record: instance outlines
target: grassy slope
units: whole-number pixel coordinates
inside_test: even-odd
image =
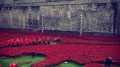
[[[15,62],[15,63],[28,62],[36,62],[40,60],[41,60],[41,61],[45,59],[46,58],[42,56],[38,56],[34,58],[33,58],[30,56],[25,56],[27,57],[23,57],[12,59],[0,59],[0,64],[2,64],[2,67],[8,67],[10,63]],[[71,62],[66,62],[68,63],[63,63],[59,64],[59,67],[85,67],[82,65]],[[24,65],[19,66],[21,67],[30,67],[32,65],[28,64],[24,64]],[[54,67],[54,66],[53,65],[53,67]]]
[[[59,67],[85,67],[82,65],[80,65],[72,63],[66,63],[68,64],[64,63],[59,65],[61,66]]]
[[[60,64],[59,66],[62,67],[85,67],[82,65],[71,61],[67,61],[67,63],[65,63],[65,62]]]
[[[36,62],[41,60],[41,61],[45,59],[46,58],[42,56],[38,56],[34,58],[31,57],[31,56],[28,56],[19,58],[11,59],[0,59],[0,64],[2,64],[2,67],[8,67],[10,63],[15,62],[15,63],[28,62]],[[29,67],[31,65],[27,64],[26,65],[22,65],[22,67]]]

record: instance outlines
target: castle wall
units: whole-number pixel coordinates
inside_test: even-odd
[[[120,30],[119,23],[117,16],[120,15],[120,14],[117,14],[117,13],[120,9],[118,9],[118,4],[115,2],[106,2],[106,3],[101,1],[101,2],[92,1],[92,3],[90,0],[86,1],[86,2],[90,1],[90,3],[80,2],[82,3],[75,2],[78,0],[71,2],[67,1],[63,3],[57,2],[52,2],[46,3],[48,2],[43,3],[27,4],[12,4],[6,5],[2,7],[1,6],[0,19],[0,27],[3,28],[14,28],[31,29],[36,29],[43,30],[41,29],[48,30],[55,30],[70,31],[87,32],[92,32],[109,33],[120,33],[119,30]]]

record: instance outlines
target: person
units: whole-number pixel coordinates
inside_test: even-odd
[[[37,41],[37,44],[41,44],[42,42],[41,38],[40,37]]]
[[[53,40],[53,42],[55,42],[60,43],[61,41],[59,37],[55,37]]]
[[[14,46],[14,41],[15,40],[11,39],[9,44],[7,44],[11,47]]]
[[[44,35],[42,38],[42,44],[45,44],[45,40],[46,42]]]
[[[17,67],[17,64],[13,62],[12,62],[9,67]]]
[[[50,45],[50,41],[51,41],[50,37],[46,37],[46,42],[49,46]]]
[[[37,42],[35,38],[32,40],[32,45],[37,45]]]
[[[0,64],[0,67],[2,67],[2,64]]]
[[[105,67],[111,67],[112,62],[112,58],[111,57],[107,57],[109,58],[106,58],[105,63]]]
[[[16,46],[19,47],[20,45],[20,39],[17,38],[16,41]]]
[[[20,40],[20,46],[22,46],[24,44],[22,38]]]
[[[34,52],[32,52],[32,57],[35,57],[36,55],[36,53]]]

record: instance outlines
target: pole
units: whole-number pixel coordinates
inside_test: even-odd
[[[44,31],[43,20],[43,14],[42,17],[42,34]]]
[[[72,30],[72,24],[71,17],[71,13],[72,12],[68,11],[68,18],[70,22],[71,26],[70,25],[70,30]]]
[[[13,8],[12,6],[10,13],[9,11],[10,15],[10,25],[12,29],[13,26],[13,15],[12,11],[13,13]]]
[[[30,18],[30,6],[28,6],[28,13],[27,17],[28,21],[27,23],[27,27],[29,30],[29,26]]]
[[[82,29],[83,25],[82,27],[83,23],[83,20],[82,19],[83,15],[81,13],[80,18],[81,22],[80,29],[80,35],[82,35]],[[84,9],[82,5],[81,7],[82,11]]]
[[[28,6],[28,17],[30,23],[31,21],[31,17],[32,19],[31,15],[32,17],[31,10],[32,10],[31,6]],[[28,29],[32,29],[31,25],[32,26],[33,25],[29,24],[28,25]]]
[[[83,23],[82,16],[84,15],[80,15],[81,20],[80,18],[81,22],[80,29],[80,35],[82,35],[82,27]]]
[[[39,25],[40,21],[39,23],[40,19],[40,15],[39,17],[40,13],[40,8],[39,6],[39,11],[37,16],[38,24],[38,31],[39,29]]]
[[[70,28],[72,32],[72,23],[73,25],[71,18],[71,6],[69,5],[68,17],[71,24]]]

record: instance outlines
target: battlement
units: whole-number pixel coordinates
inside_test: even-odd
[[[5,4],[10,5],[14,5],[15,4],[20,5],[24,5],[22,4],[26,5],[30,4],[35,5],[33,4],[44,5],[56,5],[69,4],[75,4],[88,3],[102,3],[115,2],[120,2],[119,0],[2,0],[4,1],[1,0],[0,3],[1,1],[3,5],[4,4],[5,6]]]

